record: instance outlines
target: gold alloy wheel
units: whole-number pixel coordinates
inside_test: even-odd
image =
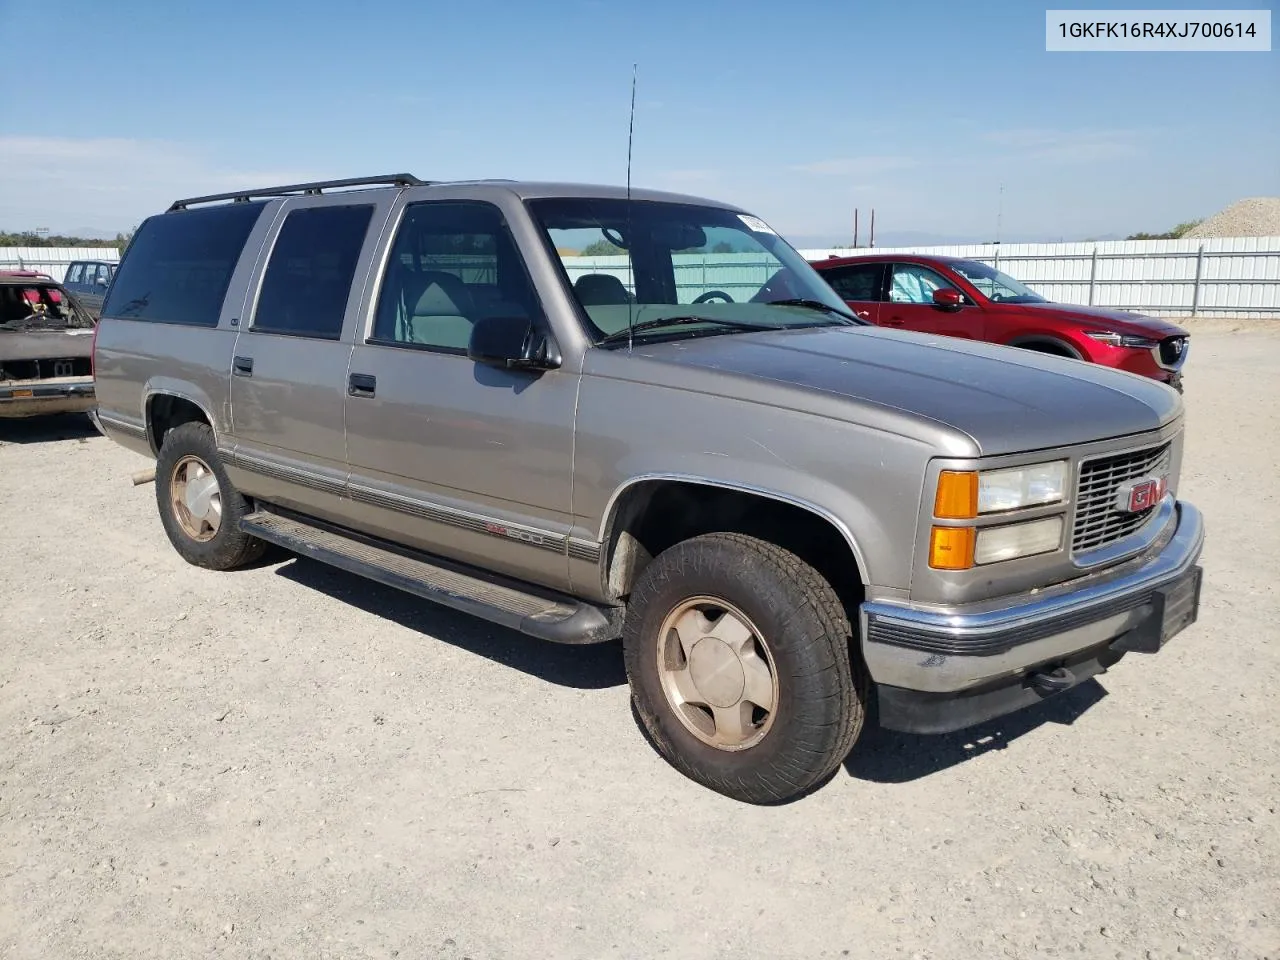
[[[755,745],[766,736],[772,724],[779,694],[776,669],[766,642],[751,620],[733,605],[713,597],[701,596],[681,602],[663,621],[657,640],[657,664],[663,691],[672,710],[688,730],[706,744],[725,751],[739,751]]]
[[[216,536],[221,525],[222,515],[221,492],[216,475],[202,459],[193,455],[183,456],[175,465],[170,476],[170,500],[174,515],[185,534],[198,542],[208,542]]]

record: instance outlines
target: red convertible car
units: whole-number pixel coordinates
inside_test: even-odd
[[[1189,332],[1162,319],[1120,310],[1047,301],[1020,282],[987,264],[963,258],[904,254],[872,254],[813,261],[813,265],[856,314],[871,323],[929,333],[968,338],[1036,350],[1109,366],[1162,381],[1181,392],[1183,367],[1189,347]]]

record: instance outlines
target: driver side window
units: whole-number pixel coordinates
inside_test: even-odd
[[[954,288],[940,274],[920,264],[898,263],[893,265],[893,270],[889,293],[890,302],[908,304],[931,304],[934,290]]]
[[[372,341],[388,345],[403,345],[464,356],[476,321],[493,316],[526,318],[530,324],[541,323],[541,310],[522,258],[500,210],[491,204],[475,201],[424,201],[408,205],[394,242],[379,293]]]

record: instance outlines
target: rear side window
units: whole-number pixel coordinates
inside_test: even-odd
[[[875,263],[852,265],[822,271],[822,275],[841,298],[847,301],[857,301],[872,302],[881,300],[879,292],[883,268],[881,263]]]
[[[117,274],[100,314],[107,317],[210,327],[216,326],[231,277],[246,241],[265,205],[259,203],[239,203],[205,209],[167,213],[147,219],[138,230],[117,270]]]
[[[84,270],[83,264],[73,264],[69,269],[64,283],[81,283]]]
[[[373,205],[311,207],[295,210],[287,216],[276,241],[266,270],[252,325],[254,331],[336,340],[340,335],[351,286],[358,259],[372,216]]]

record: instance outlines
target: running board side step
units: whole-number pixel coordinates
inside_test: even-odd
[[[262,510],[241,518],[240,527],[246,533],[300,555],[546,641],[567,644],[585,644],[609,641],[621,635],[621,608],[602,608],[555,592],[502,581],[476,571],[466,571],[445,561],[406,551],[401,547]]]

